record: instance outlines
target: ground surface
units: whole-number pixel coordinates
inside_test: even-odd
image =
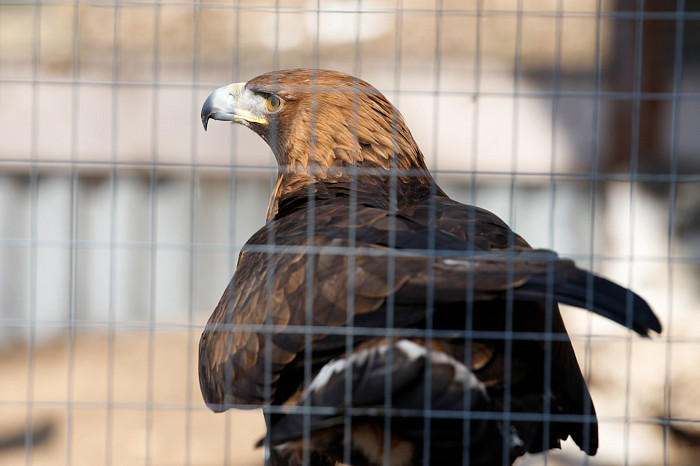
[[[112,464],[117,465],[220,465],[224,464],[257,465],[262,463],[262,450],[253,448],[256,442],[264,433],[264,423],[260,411],[238,411],[222,414],[211,413],[201,401],[196,374],[196,347],[198,332],[157,330],[153,331],[116,330],[112,339],[105,331],[85,330],[77,332],[72,348],[65,344],[67,339],[37,350],[30,365],[25,347],[0,354],[0,363],[3,375],[0,379],[0,392],[2,419],[0,423],[0,465],[32,464],[37,465],[71,464],[76,465]],[[30,409],[36,441],[30,452],[16,442],[21,442]]]

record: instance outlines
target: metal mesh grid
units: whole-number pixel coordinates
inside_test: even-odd
[[[237,251],[263,222],[267,198],[276,173],[268,148],[245,129],[219,127],[203,136],[198,117],[202,101],[213,88],[273,69],[305,66],[340,69],[374,84],[402,111],[441,186],[454,198],[492,210],[534,245],[553,249],[585,266],[631,287],[648,299],[664,323],[664,334],[647,342],[578,311],[565,311],[566,322],[597,406],[602,440],[599,455],[587,459],[571,444],[559,455],[537,456],[522,463],[692,464],[697,454],[699,413],[693,402],[698,349],[697,329],[698,205],[697,125],[698,103],[697,25],[700,15],[684,2],[601,2],[521,1],[515,5],[485,2],[182,2],[50,1],[0,2],[0,294],[0,355],[5,376],[0,381],[0,461],[4,464],[262,464],[262,452],[252,447],[264,430],[261,413],[242,411],[216,415],[205,410],[196,383],[196,342],[202,326],[233,271]]]

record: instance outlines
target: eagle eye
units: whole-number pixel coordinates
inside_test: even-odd
[[[280,110],[282,106],[282,99],[275,95],[270,95],[266,100],[266,104],[267,110],[274,113]]]

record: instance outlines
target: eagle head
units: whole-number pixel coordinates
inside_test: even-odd
[[[407,169],[425,169],[423,157],[401,114],[381,92],[361,79],[335,71],[311,69],[294,69],[269,72],[244,83],[236,83],[218,88],[206,99],[201,112],[202,122],[206,130],[209,119],[231,121],[248,127],[262,137],[272,149],[279,165],[287,167],[337,167],[354,166]]]

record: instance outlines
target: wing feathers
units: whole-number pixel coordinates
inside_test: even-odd
[[[565,282],[552,287],[552,296],[558,302],[590,310],[633,330],[643,336],[648,336],[650,330],[660,333],[662,329],[660,322],[644,299],[630,290],[620,286],[610,281],[580,269],[572,269],[566,273]],[[531,278],[523,287],[516,289],[514,294],[516,299],[541,301],[547,297],[547,276],[537,275]]]
[[[327,216],[349,218],[348,211],[335,205],[328,212],[321,203],[316,209],[315,254],[289,253],[275,254],[271,263],[266,254],[250,250],[241,255],[236,274],[210,320],[211,330],[201,349],[204,360],[202,371],[208,371],[207,365],[230,364],[236,368],[235,379],[253,376],[256,372],[244,373],[254,366],[262,366],[264,347],[261,336],[251,331],[215,331],[216,323],[229,321],[233,324],[263,324],[267,322],[268,275],[272,274],[273,308],[272,324],[304,326],[308,323],[305,310],[309,304],[314,310],[311,324],[322,326],[345,326],[350,315],[354,315],[355,325],[378,327],[387,325],[383,307],[388,297],[393,295],[396,306],[393,323],[398,326],[414,325],[425,318],[425,303],[430,295],[434,308],[446,304],[464,302],[469,295],[473,301],[505,300],[511,291],[514,300],[544,302],[548,299],[591,310],[643,335],[661,330],[660,323],[646,302],[636,294],[611,282],[576,268],[572,261],[561,259],[552,251],[528,249],[523,245],[512,246],[510,251],[474,251],[474,243],[438,229],[431,236],[436,249],[425,249],[429,228],[402,216],[388,223],[389,214],[378,215],[376,208],[359,206],[357,216],[364,220],[364,229],[355,232],[354,248],[350,249],[352,229],[334,222]],[[281,218],[276,226],[275,237],[280,244],[305,245],[307,232],[303,218]],[[305,335],[301,333],[274,337],[279,345],[272,354],[273,367],[282,367],[304,348]],[[240,389],[240,385],[225,387],[226,380],[219,378],[216,383],[223,385],[209,394],[228,393],[227,400],[243,403],[261,403],[263,398]],[[394,238],[395,250],[380,246],[388,242],[391,223],[399,225]],[[249,244],[265,244],[268,230],[263,228]],[[314,332],[313,341],[325,340],[327,336]],[[318,344],[326,349],[343,342]],[[308,260],[312,261],[312,276],[308,275]],[[311,289],[307,285],[308,280],[314,281]],[[362,250],[384,254],[368,254]],[[292,234],[285,229],[289,223]],[[356,251],[351,257],[346,251]]]

